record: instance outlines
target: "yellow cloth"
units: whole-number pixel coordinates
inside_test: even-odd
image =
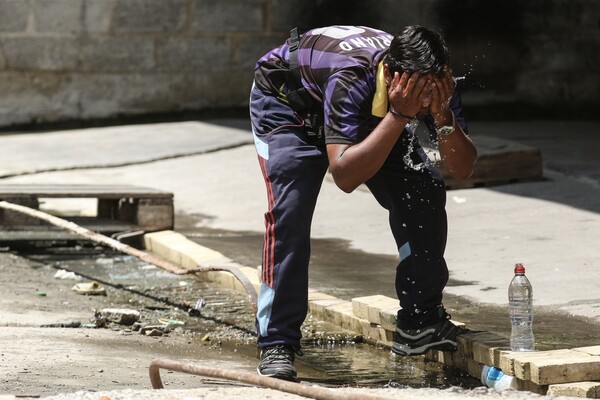
[[[382,118],[387,114],[388,110],[388,99],[387,86],[385,80],[384,69],[383,62],[379,62],[377,70],[376,79],[376,89],[373,100],[372,105],[372,115]]]

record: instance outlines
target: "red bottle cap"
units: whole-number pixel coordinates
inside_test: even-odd
[[[525,273],[525,269],[521,263],[517,263],[515,267],[514,272],[516,274],[523,274]]]

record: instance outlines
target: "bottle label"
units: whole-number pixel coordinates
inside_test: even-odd
[[[503,374],[502,370],[499,369],[495,367],[490,367],[487,374],[487,379],[490,381],[494,381],[496,382],[500,380],[504,374]]]

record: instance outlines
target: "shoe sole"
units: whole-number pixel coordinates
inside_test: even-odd
[[[413,356],[422,355],[431,349],[435,349],[445,351],[456,351],[456,342],[449,340],[444,340],[439,342],[429,343],[418,347],[412,348],[398,343],[394,343],[391,350],[395,354],[405,356]]]
[[[257,371],[258,375],[282,380],[294,382],[300,382],[298,378],[295,376],[290,375],[285,373],[281,374],[275,373],[271,374],[267,374],[261,373],[257,368]]]

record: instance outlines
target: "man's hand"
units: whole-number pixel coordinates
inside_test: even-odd
[[[438,136],[439,149],[442,162],[447,171],[455,178],[461,180],[469,178],[473,171],[473,167],[477,157],[477,151],[472,141],[464,132],[459,124],[455,124],[453,133],[445,136]],[[430,110],[437,126],[447,126],[453,123],[454,119],[450,107],[450,101],[455,89],[456,84],[452,76],[452,72],[450,68],[445,66],[441,74],[433,78],[433,95]]]
[[[455,89],[455,82],[452,76],[452,72],[449,67],[445,66],[440,75],[433,78],[433,99],[430,107],[430,111],[435,120],[435,121],[438,126],[449,125],[452,121],[452,117],[450,113],[449,103]]]
[[[414,117],[420,111],[425,100],[429,94],[432,84],[431,79],[416,72],[409,74],[405,72],[401,75],[396,71],[388,87],[388,97],[392,109],[404,116],[410,118]]]

